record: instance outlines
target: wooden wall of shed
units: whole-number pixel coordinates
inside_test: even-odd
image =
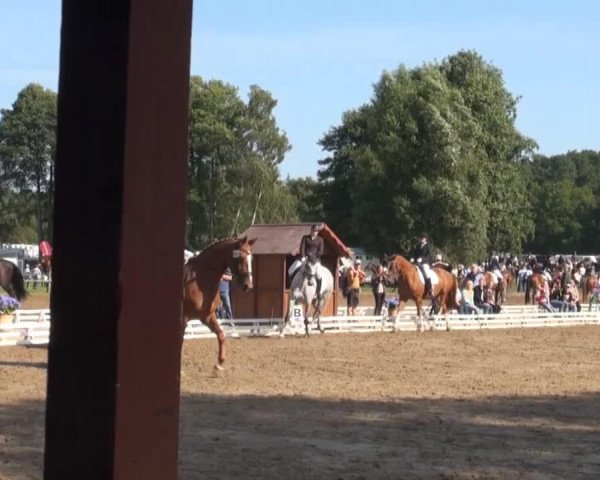
[[[233,287],[231,294],[234,318],[282,318],[286,313],[290,294],[285,284],[287,272],[286,256],[262,254],[253,256],[254,289],[249,292],[243,292]],[[324,255],[321,263],[330,270],[334,278],[334,292],[322,313],[325,316],[335,315],[338,305],[338,286],[337,271],[338,257],[326,246]]]
[[[253,277],[254,287],[252,291],[245,292],[235,289],[231,293],[234,318],[281,318],[284,313],[284,307],[283,292],[285,288],[285,278],[283,274],[285,256],[281,255],[253,255]]]
[[[282,293],[284,288],[285,280],[282,273],[284,268],[285,257],[282,255],[260,255],[257,259],[257,271],[255,279],[256,300],[255,315],[256,318],[281,318],[283,313],[283,297]]]

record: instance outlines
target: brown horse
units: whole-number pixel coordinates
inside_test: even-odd
[[[234,278],[239,287],[246,291],[253,287],[252,270],[252,257],[251,248],[257,239],[248,240],[247,236],[240,239],[225,239],[213,244],[196,256],[191,258],[184,266],[183,283],[182,338],[188,321],[192,319],[199,319],[217,336],[219,344],[219,351],[217,369],[221,369],[226,358],[225,345],[225,335],[220,326],[215,313],[220,301],[219,288],[221,278],[228,266],[231,270]]]
[[[21,301],[27,297],[27,293],[25,289],[23,277],[21,272],[18,267],[8,260],[0,259],[0,287],[4,289],[10,296],[15,298],[19,301]]]
[[[422,308],[423,301],[426,294],[425,285],[420,279],[417,267],[411,263],[405,258],[399,255],[394,255],[387,259],[388,279],[393,283],[397,284],[399,300],[398,316],[408,300],[413,300],[417,307],[417,313],[419,320],[419,327],[423,329],[422,320],[423,315]],[[445,315],[449,309],[456,307],[456,294],[458,287],[458,281],[451,273],[444,269],[434,268],[433,271],[439,276],[439,283],[432,286],[433,290],[433,295],[440,306],[440,313]]]
[[[506,299],[506,283],[503,275],[501,281],[498,281],[498,278],[492,272],[488,271],[483,273],[481,284],[481,288],[488,287],[494,291],[494,298],[496,305],[502,306]]]
[[[503,281],[504,279],[505,289],[506,291],[513,287],[512,286],[514,279],[514,273],[512,269],[513,268],[505,268],[507,269],[502,272]]]
[[[590,276],[582,280],[583,288],[583,296],[582,301],[584,302],[588,302],[589,296],[592,293],[594,289],[598,284],[598,276]]]
[[[532,304],[535,297],[536,293],[539,289],[541,285],[548,281],[544,275],[540,273],[532,273],[526,282],[525,295],[525,304]],[[553,274],[553,275],[553,282],[558,277]]]

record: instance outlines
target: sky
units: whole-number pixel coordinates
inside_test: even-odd
[[[250,84],[256,84],[270,91],[279,102],[275,114],[279,125],[287,134],[293,148],[280,167],[283,176],[315,176],[323,153],[317,143],[326,131],[340,123],[343,112],[369,102],[373,86],[384,70],[393,70],[402,64],[413,67],[432,60],[440,60],[462,49],[475,49],[487,60],[502,70],[507,88],[521,98],[518,109],[517,128],[538,142],[539,152],[548,155],[589,148],[600,151],[600,2],[589,0],[555,1],[519,0],[419,0],[305,0],[301,2],[280,0],[194,0],[191,74],[228,81],[238,87],[241,96],[246,99]],[[56,91],[58,76],[60,0],[0,0],[0,108],[9,108],[24,85],[35,81]]]

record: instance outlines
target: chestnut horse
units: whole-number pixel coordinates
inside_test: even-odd
[[[594,289],[598,284],[598,276],[590,276],[582,280],[583,288],[583,296],[582,301],[584,302],[588,302],[589,296],[594,290]]]
[[[422,308],[422,304],[426,293],[424,284],[420,279],[417,267],[411,263],[405,258],[399,255],[394,255],[391,257],[387,258],[388,278],[392,283],[397,283],[399,302],[397,317],[398,316],[408,300],[413,300],[416,304],[419,323],[419,328],[423,329],[422,319],[423,315]],[[433,290],[433,296],[437,299],[441,314],[445,315],[448,310],[456,307],[456,295],[458,288],[458,281],[451,273],[444,269],[438,268],[431,269],[439,276],[439,283],[432,286]]]
[[[512,267],[507,267],[502,273],[503,281],[504,279],[505,290],[508,291],[512,286],[513,281],[515,276]]]
[[[11,262],[0,258],[0,287],[4,289],[10,296],[15,298],[19,301],[21,301],[27,297],[27,293],[25,289],[23,277],[21,272],[18,267]]]
[[[496,275],[489,271],[483,273],[482,281],[480,285],[482,289],[485,287],[491,288],[494,292],[494,298],[496,305],[502,306],[506,299],[506,283],[503,275],[499,282]]]
[[[252,270],[252,257],[251,248],[257,239],[250,240],[246,237],[239,239],[227,239],[219,241],[210,246],[197,255],[189,259],[184,266],[183,281],[182,339],[188,321],[192,319],[198,319],[208,327],[217,337],[219,344],[219,351],[217,369],[222,369],[226,358],[225,345],[225,335],[220,326],[215,313],[220,302],[220,281],[225,270],[229,267],[237,284],[245,291],[253,288]]]
[[[548,281],[546,277],[541,273],[532,273],[526,281],[525,296],[525,304],[533,303],[533,299],[536,295],[536,293],[539,289],[541,285]],[[553,273],[552,276],[552,281],[555,281],[559,276]]]

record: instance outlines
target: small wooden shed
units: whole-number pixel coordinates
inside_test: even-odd
[[[252,291],[244,293],[235,289],[231,292],[234,314],[235,318],[282,318],[285,314],[289,300],[290,282],[287,273],[289,267],[296,259],[299,253],[301,240],[303,236],[310,233],[311,224],[277,224],[275,225],[254,225],[240,235],[258,239],[253,247],[253,263],[254,287]],[[324,238],[324,254],[322,258],[322,264],[332,272],[334,278],[335,290],[322,315],[333,315],[337,310],[337,266],[340,258],[352,256],[352,252],[326,224],[319,234]]]

